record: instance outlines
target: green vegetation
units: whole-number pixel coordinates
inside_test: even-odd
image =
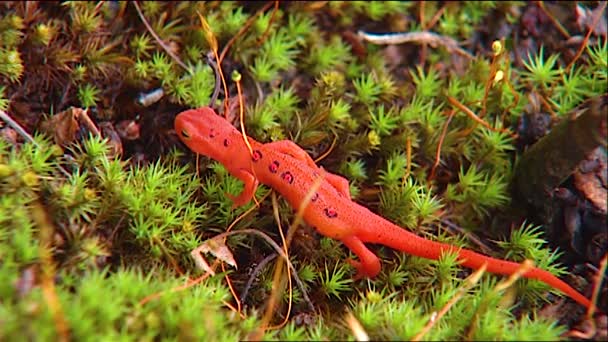
[[[248,7],[238,2],[144,2],[138,2],[144,17],[168,49],[163,48],[141,22],[131,2],[95,2],[33,3],[29,13],[24,4],[0,5],[0,109],[23,116],[18,121],[35,134],[35,142],[13,143],[0,133],[0,324],[0,339],[54,340],[62,336],[62,325],[71,339],[229,340],[250,339],[264,321],[264,310],[276,285],[273,276],[277,258],[255,271],[272,250],[261,238],[245,234],[231,235],[225,244],[238,262],[186,289],[181,286],[202,274],[189,253],[203,242],[227,230],[257,229],[282,245],[277,223],[285,230],[293,220],[293,210],[280,199],[275,221],[269,188],[259,187],[255,202],[235,209],[226,194],[239,194],[243,185],[219,163],[193,157],[170,132],[174,113],[181,109],[208,106],[216,89],[220,94],[213,106],[222,108],[227,95],[229,107],[238,101],[235,83],[228,75],[235,70],[243,76],[246,133],[263,142],[291,139],[310,153],[326,169],[349,178],[352,197],[375,212],[427,238],[476,250],[472,241],[445,229],[444,218],[472,233],[483,232],[499,241],[493,256],[516,261],[527,259],[559,276],[565,272],[544,239],[541,228],[528,223],[510,232],[511,220],[500,223],[502,232],[486,231],[493,213],[509,211],[511,199],[508,187],[516,157],[514,130],[532,95],[540,95],[558,118],[591,97],[606,93],[608,50],[605,38],[592,41],[573,64],[543,45],[523,58],[519,69],[509,58],[513,41],[501,42],[497,54],[488,43],[470,60],[427,45],[424,64],[417,59],[390,61],[382,46],[360,41],[364,54],[341,32],[380,23],[400,31],[429,29],[459,41],[468,39],[490,13],[511,24],[521,21],[517,14],[527,5],[519,2],[450,2],[431,28],[427,27],[440,5],[430,2],[421,14],[418,3],[383,1],[294,2],[256,13],[266,3]],[[269,325],[281,323],[293,303],[288,323],[277,330],[265,330],[262,338],[272,340],[353,339],[353,332],[342,318],[351,311],[371,339],[412,339],[458,293],[466,273],[452,254],[433,261],[401,254],[384,247],[372,247],[382,260],[382,273],[373,280],[354,280],[348,250],[337,241],[312,235],[310,227],[300,227],[288,253],[303,287],[292,284],[292,299],[285,290]],[[495,290],[502,277],[485,274],[423,337],[432,340],[556,340],[568,329],[555,318],[538,315],[550,288],[537,281],[519,280],[507,290]],[[59,113],[70,105],[94,109],[94,122],[113,122],[135,117],[144,127],[140,141],[127,143],[122,158],[111,153],[110,140],[85,132],[64,149],[39,133],[38,121],[50,113]],[[165,94],[157,106],[128,109],[119,98],[130,90],[147,91],[160,87]],[[213,47],[207,36],[217,38],[219,53],[234,38],[221,63],[229,92],[215,82],[214,68],[207,62]],[[225,275],[239,296],[246,286],[249,292],[246,303],[236,303]],[[202,28],[197,12],[209,22],[209,32]],[[478,117],[474,121],[453,99]],[[49,220],[40,220],[39,208],[43,208]],[[306,311],[308,297],[317,312]],[[416,42],[408,52],[421,50]],[[143,151],[143,161],[132,151]],[[159,153],[145,150],[158,145]],[[401,12],[417,20],[402,19]],[[230,114],[238,117],[238,105]]]

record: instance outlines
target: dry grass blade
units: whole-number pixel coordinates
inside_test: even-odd
[[[221,79],[224,90],[225,99],[229,99],[229,93],[227,85],[222,69],[222,61],[218,54],[218,45],[217,40],[210,26],[206,20],[199,11],[197,13],[203,30],[207,41],[210,46],[216,61],[214,70],[216,70],[219,74],[219,78]],[[226,119],[228,114],[228,107],[226,101],[224,101],[224,114]],[[213,96],[217,96],[216,92],[215,90]],[[216,87],[217,90],[217,84]]]
[[[593,317],[596,310],[596,305],[594,304],[588,308],[585,321],[580,325],[583,327],[583,331],[577,328],[571,330],[566,333],[565,336],[586,340],[593,339],[598,332],[597,326]],[[597,303],[598,298],[601,287],[608,264],[608,253],[602,259],[599,267],[596,273],[596,277],[594,285],[594,290],[592,294],[591,301],[593,303]]]
[[[317,178],[308,191],[300,205],[293,221],[288,230],[288,234],[284,241],[284,252],[287,257],[288,255],[288,249],[295,232],[303,220],[304,212],[316,192],[322,183],[324,178],[322,174],[321,176]],[[273,280],[273,290],[267,305],[267,309],[262,319],[262,322],[257,333],[260,337],[266,329],[275,329],[285,325],[290,314],[286,314],[286,318],[280,325],[272,327],[267,327],[270,320],[279,296],[279,288],[280,278],[282,271],[282,263],[278,263],[276,268]],[[296,269],[290,269],[295,279],[298,281]],[[291,282],[291,274],[288,273],[288,278]],[[311,303],[309,303],[312,309],[315,310]],[[291,306],[291,297],[290,299],[290,308]],[[290,259],[285,258],[286,261]],[[278,210],[276,214],[278,216]]]
[[[356,341],[368,341],[370,340],[368,335],[362,325],[350,311],[348,311],[345,317],[345,321],[348,326],[353,334],[354,337]]]
[[[451,110],[445,123],[438,143],[435,157],[435,161],[431,169],[431,171],[428,178],[430,180],[434,179],[436,169],[439,165],[441,160],[441,150],[445,137],[447,134],[447,129],[455,113],[455,110]],[[410,165],[409,161],[408,163],[408,167]]]
[[[534,263],[530,260],[526,259],[522,263],[518,269],[506,279],[498,283],[491,291],[495,294],[505,290],[511,286],[527,272],[534,267]],[[476,325],[475,324],[480,321],[480,316],[485,313],[488,307],[489,303],[487,300],[482,300],[475,313],[472,320],[473,324],[471,324],[469,331],[466,338],[468,340],[472,340]]]
[[[67,321],[62,310],[60,301],[55,288],[55,267],[51,253],[52,237],[55,230],[45,210],[38,201],[33,202],[31,217],[38,227],[39,233],[39,251],[42,271],[41,280],[41,287],[44,299],[55,322],[60,341],[69,341],[69,329]]]
[[[429,330],[448,312],[450,308],[460,300],[464,295],[468,291],[474,286],[478,283],[482,276],[485,272],[487,264],[485,264],[469,276],[465,280],[463,285],[459,288],[457,292],[442,308],[442,309],[432,315],[427,323],[420,332],[413,337],[411,341],[420,341]]]

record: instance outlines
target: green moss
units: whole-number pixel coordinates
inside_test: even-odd
[[[166,47],[160,46],[137,17],[131,3],[78,3],[42,5],[26,19],[22,10],[12,9],[0,17],[0,109],[16,111],[23,102],[13,100],[20,84],[55,90],[44,100],[45,112],[58,111],[55,94],[66,96],[61,101],[101,110],[99,117],[114,119],[130,115],[107,84],[146,89],[163,88],[161,111],[174,113],[176,105],[195,108],[208,105],[216,88],[214,70],[207,63],[210,32],[217,39],[219,51],[240,31],[222,60],[223,73],[238,72],[244,92],[246,133],[265,143],[289,138],[307,150],[326,170],[347,176],[353,199],[373,211],[430,239],[470,248],[468,240],[444,230],[443,218],[471,230],[485,228],[492,213],[508,210],[510,196],[507,190],[516,154],[512,132],[533,91],[544,98],[557,114],[564,115],[592,96],[605,93],[607,62],[606,39],[589,44],[571,68],[563,56],[543,47],[525,57],[523,69],[511,61],[511,40],[494,59],[490,47],[479,46],[478,56],[454,67],[452,57],[441,49],[427,48],[425,66],[416,65],[417,59],[389,63],[383,47],[354,40],[346,34],[356,28],[398,27],[417,31],[429,24],[441,4],[396,2],[334,1],[326,3],[286,3],[257,14],[258,5],[235,2],[139,2],[144,16]],[[258,317],[275,285],[272,280],[274,261],[253,275],[253,269],[272,251],[255,237],[241,234],[227,238],[227,246],[239,266],[182,291],[170,291],[184,283],[187,274],[198,272],[188,253],[208,239],[229,229],[256,228],[280,242],[271,200],[263,199],[271,190],[261,185],[255,196],[261,203],[234,208],[225,193],[238,194],[243,185],[220,164],[203,158],[195,168],[190,154],[167,148],[161,157],[142,164],[110,157],[108,143],[98,138],[86,138],[63,152],[42,137],[36,137],[37,144],[12,145],[0,137],[0,302],[1,339],[57,339],[56,321],[39,282],[28,284],[29,273],[45,267],[41,252],[51,251],[56,269],[55,290],[72,339],[243,340],[261,324]],[[457,294],[464,274],[452,254],[435,261],[408,256],[383,247],[369,247],[382,258],[383,270],[376,280],[353,280],[354,269],[344,262],[350,252],[338,241],[310,234],[310,227],[300,227],[289,254],[317,312],[307,312],[303,289],[294,286],[292,315],[288,324],[263,336],[275,340],[353,339],[353,332],[343,324],[343,309],[351,309],[372,339],[410,339],[419,334],[430,318]],[[494,288],[500,277],[487,275],[422,337],[426,339],[557,339],[565,328],[535,314],[549,287],[537,281],[517,281],[518,317],[514,316]],[[524,3],[471,2],[448,3],[432,30],[463,42],[491,15],[515,23]],[[511,260],[533,259],[536,264],[558,275],[562,270],[538,230],[526,224],[498,245],[503,251],[495,254]],[[138,107],[142,122],[154,122],[152,143],[165,147],[172,133],[160,112]],[[52,218],[53,238],[48,249],[41,247],[40,228],[31,211],[40,202]],[[228,274],[238,294],[251,278],[251,292],[241,319],[225,303],[235,306],[223,276]],[[280,200],[278,210],[283,229],[291,224],[293,210]],[[447,100],[455,98],[489,125],[480,125]],[[286,291],[273,317],[273,325],[283,320],[288,300]],[[230,103],[236,99],[235,80],[228,80]],[[139,301],[161,290],[163,295],[143,305]],[[207,19],[211,31],[202,30],[197,12]],[[313,322],[303,327],[296,321],[306,313]],[[37,60],[31,56],[46,56],[44,65],[29,65]],[[490,79],[496,69],[503,72],[503,79]],[[404,46],[400,52],[418,51],[417,47]]]

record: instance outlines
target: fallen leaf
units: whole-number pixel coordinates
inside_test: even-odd
[[[61,146],[65,146],[70,144],[76,139],[76,135],[79,129],[79,124],[76,118],[83,110],[78,108],[71,107],[64,111],[52,116],[41,124],[41,130],[46,133],[53,136],[55,143]]]
[[[602,13],[602,4],[598,5],[593,11],[578,4],[577,3],[576,10],[576,22],[580,29],[586,31],[592,29],[594,34],[597,36],[606,36],[607,32],[607,26],[606,17]],[[597,16],[600,16],[599,21],[598,19],[594,28],[592,26]]]
[[[124,139],[129,140],[137,140],[140,136],[140,125],[134,120],[121,120],[116,126],[116,130],[119,136]]]
[[[207,240],[202,244],[191,252],[191,255],[194,259],[196,265],[200,269],[209,274],[214,275],[215,273],[213,269],[201,254],[202,253],[206,254],[208,253],[212,255],[218,259],[236,268],[238,267],[232,253],[226,245],[223,238],[213,238],[208,240]]]
[[[213,238],[208,240],[199,247],[202,252],[211,254],[217,258],[236,268],[237,266],[232,253],[226,245],[223,238]]]
[[[123,152],[123,148],[121,138],[118,133],[114,128],[111,122],[101,122],[99,126],[102,136],[108,140],[108,144],[109,144],[111,148],[108,158],[120,157]]]
[[[574,174],[574,186],[605,216],[608,212],[608,199],[607,190],[604,186],[601,176],[607,172],[608,172],[607,159],[605,151],[602,147],[598,147],[594,152],[590,154],[584,162],[579,167]],[[595,165],[595,167],[587,167],[588,169],[582,166],[587,164],[588,165]]]

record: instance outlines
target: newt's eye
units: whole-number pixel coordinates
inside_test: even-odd
[[[190,135],[186,130],[182,130],[181,132],[181,136],[185,139],[190,139],[191,136]]]

